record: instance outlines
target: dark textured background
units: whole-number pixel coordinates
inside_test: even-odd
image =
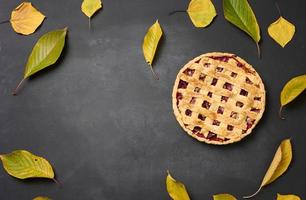
[[[278,16],[273,0],[250,1],[262,30],[262,59],[257,58],[255,44],[248,36],[227,22],[223,16],[221,1],[214,0],[218,15],[209,28],[201,29],[194,28],[187,15],[181,12],[169,18],[168,12],[178,9],[186,9],[189,0],[104,0],[104,9],[94,16],[92,23],[93,30],[89,33],[87,19],[80,10],[81,0],[33,0],[34,5],[48,17],[40,28],[34,35],[25,36],[17,35],[7,23],[0,26],[0,153],[6,153],[16,149],[26,149],[46,158],[53,164],[58,179],[62,184],[62,188],[47,180],[18,180],[9,176],[0,167],[0,200],[28,200],[37,195],[46,195],[56,200],[120,200],[124,199],[143,200],[170,199],[165,188],[166,169],[170,170],[174,177],[185,183],[193,200],[211,199],[213,194],[227,192],[240,197],[256,190],[280,142],[285,138],[292,138],[294,153],[294,162],[285,175],[262,191],[256,199],[276,199],[276,193],[293,193],[305,198],[306,140],[305,125],[306,97],[305,93],[285,109],[286,121],[280,120],[277,115],[279,104],[279,94],[284,84],[292,77],[305,73],[306,17],[306,1],[298,0],[290,1],[280,0],[279,5],[285,17],[296,25],[297,31],[291,43],[283,49],[268,36],[266,29]],[[172,112],[171,99],[172,88],[178,69],[193,57],[212,51],[233,52],[245,59],[256,68],[263,79],[267,90],[267,107],[263,118],[251,135],[241,142],[226,146],[213,146],[200,143],[185,134],[177,122]],[[25,64],[33,46],[41,35],[51,30],[69,26],[69,33],[65,50],[58,64],[37,74],[27,82],[17,97],[11,96],[11,91],[21,79]],[[147,29],[158,17],[165,34],[162,40],[154,66],[161,80],[155,81],[143,58],[141,44]],[[0,21],[9,19],[11,10],[22,2],[15,0],[0,0]]]

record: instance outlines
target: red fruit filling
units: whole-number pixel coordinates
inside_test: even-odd
[[[223,88],[228,90],[231,91],[233,90],[233,85],[227,82],[223,85]]]
[[[178,86],[178,88],[181,88],[186,89],[188,85],[188,82],[181,80],[180,79]]]
[[[224,107],[219,106],[217,112],[219,114],[223,114],[224,112]]]
[[[202,106],[204,108],[209,109],[211,105],[208,101],[204,100]]]
[[[185,113],[187,116],[191,116],[192,115],[192,111],[190,109],[186,109]]]
[[[211,85],[215,86],[217,84],[218,80],[219,79],[213,78],[212,83],[211,81]]]
[[[196,69],[193,69],[187,68],[183,73],[189,76],[192,76],[194,74],[195,70]]]
[[[182,100],[183,96],[181,93],[177,92],[176,95],[177,105],[178,105],[180,100]]]

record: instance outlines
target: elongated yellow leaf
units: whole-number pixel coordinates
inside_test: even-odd
[[[184,184],[176,180],[171,176],[169,172],[166,178],[166,184],[168,193],[170,197],[174,200],[190,200],[189,196],[185,187]]]
[[[291,23],[285,19],[281,16],[278,20],[272,23],[268,28],[268,32],[271,37],[280,45],[284,48],[287,43],[292,39],[295,33],[295,26]]]
[[[189,13],[190,18],[193,23],[195,27],[205,27],[209,25],[212,21],[216,15],[216,11],[214,6],[211,0],[191,0],[191,1],[187,10],[188,15]]]
[[[156,22],[150,27],[145,36],[143,41],[143,45],[142,45],[144,57],[150,68],[156,79],[157,77],[153,70],[152,65],[154,58],[158,45],[163,33],[160,25],[157,19]]]
[[[46,197],[39,196],[33,199],[34,200],[53,200],[51,199],[47,197]]]
[[[301,200],[300,197],[299,197],[295,195],[289,194],[291,195],[285,195],[277,194],[277,200]]]
[[[0,155],[0,159],[2,160],[3,166],[7,173],[14,177],[21,179],[34,178],[45,178],[54,179],[54,173],[52,167],[49,162],[45,159],[41,157],[34,155],[31,153],[25,150],[16,150],[11,153],[2,155]]]
[[[12,11],[11,16],[10,22],[15,32],[22,34],[27,35],[34,33],[35,31],[40,25],[43,21],[45,17],[44,15],[35,8],[34,8],[30,2],[23,2],[16,8]]]
[[[237,200],[233,195],[229,194],[218,194],[213,196],[214,200]]]
[[[98,10],[102,8],[102,1],[100,0],[84,0],[81,6],[81,9],[84,14],[89,18],[91,18]]]
[[[281,113],[283,106],[284,106],[291,102],[298,96],[306,89],[306,75],[301,75],[290,80],[284,87],[281,92],[280,99],[281,105],[279,114],[281,118]]]
[[[256,192],[252,195],[243,197],[246,198],[250,198],[256,195],[261,189],[263,187],[273,182],[274,181],[284,173],[288,168],[291,162],[292,158],[292,149],[290,141],[290,139],[285,139],[287,140],[282,141],[276,152],[271,164],[266,173],[259,188],[257,192]]]

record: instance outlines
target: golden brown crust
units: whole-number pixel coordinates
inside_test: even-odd
[[[253,67],[242,59],[233,54],[216,52],[200,55],[187,63],[179,72],[175,81],[172,96],[174,113],[179,123],[188,134],[200,141],[212,144],[222,145],[236,142],[249,135],[262,116],[265,108],[265,92],[264,85],[260,77]]]

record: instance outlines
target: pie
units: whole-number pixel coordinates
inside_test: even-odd
[[[262,117],[265,107],[265,90],[264,85],[259,75],[252,66],[238,56],[228,53],[213,52],[201,55],[187,63],[178,73],[173,89],[172,100],[175,117],[179,123],[188,134],[200,141],[211,144],[222,145],[236,142],[240,140],[251,133],[253,129]]]

